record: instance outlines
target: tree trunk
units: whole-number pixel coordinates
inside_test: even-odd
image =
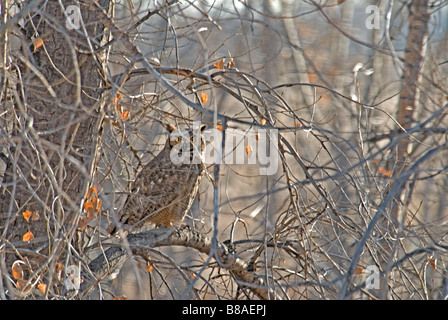
[[[412,1],[409,8],[409,27],[406,46],[403,72],[401,82],[402,87],[399,99],[396,120],[401,127],[399,134],[411,128],[414,124],[413,118],[418,107],[419,97],[419,88],[421,79],[423,63],[426,49],[426,41],[428,29],[429,14],[428,13],[428,0],[420,0],[416,1]],[[390,192],[395,192],[394,198],[396,199],[390,211],[390,221],[394,229],[389,231],[398,239],[402,231],[405,221],[407,211],[404,204],[409,203],[410,199],[406,200],[406,190],[410,182],[404,182],[402,187],[394,191],[392,184]],[[408,156],[410,155],[412,146],[412,138],[409,136],[404,136],[397,144],[395,157],[390,165],[393,169],[393,176],[395,180],[400,180],[401,176],[409,166]],[[383,265],[383,269],[387,270],[390,265],[395,261],[397,252],[395,248],[388,246],[385,241],[383,247],[387,253],[387,258]],[[383,285],[380,297],[386,299],[390,293],[387,289],[388,285]]]
[[[428,31],[428,23],[430,16],[428,13],[428,0],[418,0],[411,2],[409,10],[409,29],[407,37],[407,41],[404,62],[404,66],[402,78],[402,90],[399,99],[397,115],[397,122],[401,125],[402,129],[406,130],[412,127],[414,114],[418,106],[419,94],[419,83],[420,85],[423,64],[426,48],[426,42]],[[406,158],[408,154],[411,141],[409,137],[405,137],[399,142],[397,150],[398,164],[404,164]]]
[[[79,9],[73,6],[73,1],[62,1],[65,9],[60,6],[59,1],[46,1],[33,8],[24,26],[21,51],[18,56],[19,63],[16,72],[14,95],[10,102],[15,116],[4,124],[11,138],[8,144],[3,146],[3,159],[6,164],[0,196],[2,245],[7,241],[9,250],[7,256],[1,256],[2,268],[10,269],[13,261],[20,258],[27,264],[27,268],[34,271],[40,268],[53,268],[56,261],[62,262],[58,256],[67,251],[78,225],[78,220],[82,210],[82,203],[92,179],[96,158],[98,137],[101,133],[102,115],[101,89],[104,85],[103,70],[98,54],[91,54],[92,50],[99,47],[104,27],[97,17],[92,1],[80,1]],[[25,257],[28,249],[36,250],[41,256]],[[31,218],[25,219],[24,212],[32,212]],[[64,10],[74,23],[69,25]]]

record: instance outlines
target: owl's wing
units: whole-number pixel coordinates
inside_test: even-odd
[[[177,166],[172,163],[169,158],[169,153],[164,149],[159,155],[152,160],[140,171],[135,180],[132,187],[133,191],[128,197],[118,216],[118,220],[122,225],[126,225],[137,228],[147,222],[151,221],[151,217],[153,217],[159,213],[165,215],[178,215],[179,219],[182,219],[185,212],[190,206],[197,189],[198,178],[203,166],[191,165],[183,165]],[[160,215],[155,221],[159,220]]]

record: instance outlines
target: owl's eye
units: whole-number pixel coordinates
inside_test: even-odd
[[[177,137],[176,141],[177,143],[181,142],[182,138],[180,137],[181,136]]]
[[[193,137],[189,140],[192,142],[194,142],[194,138]]]

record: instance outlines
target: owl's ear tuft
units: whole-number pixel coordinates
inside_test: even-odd
[[[177,129],[175,126],[169,123],[167,124],[166,125],[167,130],[171,133]]]

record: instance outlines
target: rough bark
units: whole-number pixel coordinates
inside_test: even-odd
[[[13,75],[7,80],[13,94],[9,107],[14,115],[5,126],[10,138],[3,146],[3,160],[6,164],[0,195],[2,245],[7,243],[8,255],[2,256],[3,268],[10,269],[13,259],[27,260],[23,250],[36,250],[42,255],[34,268],[44,268],[53,264],[63,252],[67,252],[76,230],[79,216],[82,211],[82,203],[90,183],[97,158],[97,144],[101,131],[103,108],[100,89],[105,86],[100,55],[91,52],[99,47],[104,28],[96,13],[89,5],[90,1],[80,1],[81,25],[79,30],[67,27],[67,19],[63,8],[73,5],[73,1],[62,1],[63,9],[58,1],[36,2],[27,3],[31,7],[22,27],[22,46],[16,57],[18,61]],[[22,215],[28,210],[40,216],[28,221]],[[28,242],[23,242],[23,235],[30,231],[35,237]]]

